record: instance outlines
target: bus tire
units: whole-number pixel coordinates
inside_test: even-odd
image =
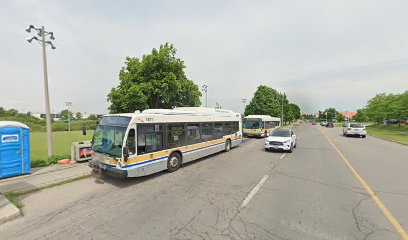
[[[229,152],[231,148],[231,141],[232,140],[228,139],[225,144],[225,150],[223,151],[228,152]]]
[[[173,172],[179,169],[181,165],[181,157],[179,153],[175,152],[173,152],[169,157],[167,162],[167,166],[168,172]]]

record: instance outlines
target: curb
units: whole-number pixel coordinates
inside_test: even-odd
[[[63,178],[58,179],[53,181],[46,182],[46,183],[36,185],[36,186],[21,188],[11,192],[15,193],[22,194],[22,195],[31,193],[45,189],[65,182],[68,181],[82,177],[91,176],[91,173],[87,172],[88,173],[83,173]]]
[[[6,198],[1,194],[0,195],[0,224],[10,221],[21,216],[21,213],[19,209]]]
[[[50,171],[38,173],[34,173],[17,176],[12,177],[3,179],[0,179],[0,183],[3,183],[11,181],[18,179],[21,179],[28,178],[33,176],[37,176],[49,173],[55,172],[72,168],[79,167],[81,163],[78,164],[77,162],[73,163],[69,163],[73,165],[69,166],[65,167],[67,168],[55,169]],[[51,164],[50,166],[52,166]]]

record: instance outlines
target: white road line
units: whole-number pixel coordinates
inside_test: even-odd
[[[244,201],[242,203],[241,207],[245,207],[249,202],[252,198],[257,192],[265,181],[268,179],[268,175],[265,175],[251,191]]]
[[[280,157],[281,161],[286,155],[286,153],[285,153],[281,155]]]

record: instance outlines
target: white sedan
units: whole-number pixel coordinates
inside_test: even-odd
[[[296,134],[290,129],[277,129],[279,130],[274,130],[270,135],[265,141],[265,149],[268,150],[282,150],[292,152],[294,147],[295,149],[296,147]]]
[[[365,127],[363,124],[355,123],[350,123],[343,126],[343,135],[347,137],[350,136],[360,136],[364,138],[367,136],[367,132]]]

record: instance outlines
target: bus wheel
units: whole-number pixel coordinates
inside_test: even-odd
[[[231,148],[231,141],[229,138],[226,142],[225,147],[225,152],[229,152]]]
[[[179,153],[174,152],[174,153],[171,154],[168,159],[167,166],[169,172],[173,172],[179,169],[181,165],[181,157]]]

